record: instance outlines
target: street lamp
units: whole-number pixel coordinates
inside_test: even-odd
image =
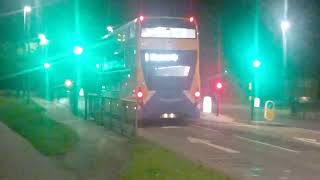
[[[287,20],[283,20],[281,23],[281,28],[283,33],[285,33],[290,29],[291,25],[289,21]]]
[[[27,15],[31,13],[32,9],[31,6],[24,6],[23,11],[24,14],[23,15],[24,25],[23,23],[24,30],[24,34],[27,46],[26,44],[27,53],[28,52],[30,51],[29,43],[27,42],[30,34],[29,33],[29,20],[27,23]],[[27,98],[27,102],[31,101],[30,100],[31,93],[30,92],[30,74],[26,74],[24,78],[25,78],[26,85],[23,89],[25,95],[26,92]]]
[[[32,10],[31,6],[24,6],[23,10],[24,16],[24,27],[26,24],[26,17],[29,12],[30,14]]]
[[[283,94],[282,96],[286,99],[287,99],[288,89],[287,69],[287,33],[291,26],[291,23],[287,20],[286,19],[281,22],[282,37],[283,49],[283,69],[284,85]]]
[[[24,6],[24,10],[23,8],[24,12],[24,14],[30,13],[32,10],[31,6]]]

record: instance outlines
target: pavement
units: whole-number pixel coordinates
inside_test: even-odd
[[[284,179],[297,180],[305,179],[312,180],[318,180],[320,176],[320,131],[288,126],[276,126],[253,124],[242,122],[225,115],[216,117],[214,115],[202,114],[202,118],[198,120],[182,120],[189,122],[179,126],[167,126],[165,122],[163,126],[151,126],[139,128],[138,134],[147,139],[157,143],[196,162],[200,162],[209,167],[222,171],[236,179],[253,180],[257,179],[262,180],[286,180]]]
[[[119,179],[121,173],[128,162],[130,150],[130,144],[128,138],[120,136],[111,132],[91,121],[85,121],[75,117],[63,103],[49,102],[39,98],[33,98],[34,101],[47,110],[46,113],[50,118],[66,125],[73,129],[79,135],[79,141],[73,149],[65,155],[52,157],[48,157],[41,154],[25,139],[8,128],[4,124],[0,123],[0,180],[102,180],[109,179],[107,180]]]
[[[291,118],[289,111],[283,110],[277,110],[275,121],[264,121],[262,117],[262,111],[258,110],[257,116],[255,122],[250,121],[249,109],[247,106],[231,105],[223,105],[221,111],[221,115],[217,117],[213,114],[202,114],[200,119],[191,121],[184,119],[177,123],[168,121],[162,124],[156,123],[139,128],[138,132],[140,136],[159,144],[194,161],[199,162],[209,167],[222,171],[236,179],[253,180],[257,179],[262,180],[283,180],[287,179],[298,180],[304,179],[313,180],[318,180],[320,176],[320,126],[317,119],[309,119],[302,121],[298,118]]]
[[[128,138],[123,137],[106,130],[103,126],[99,126],[93,121],[85,121],[73,115],[70,111],[67,104],[64,99],[52,103],[39,98],[32,99],[41,106],[47,109],[47,113],[50,118],[67,125],[77,132],[80,141],[73,151],[61,157],[57,157],[54,159],[57,165],[66,169],[70,172],[73,173],[77,180],[103,180],[107,179],[109,180],[118,179],[129,158],[130,148],[130,144]]]
[[[250,108],[248,105],[236,104],[221,104],[221,114],[230,118],[237,122],[242,123],[262,125],[281,126],[300,128],[313,130],[317,131],[320,130],[320,112],[310,112],[306,113],[305,119],[302,119],[302,114],[292,115],[289,109],[276,109],[275,114],[274,120],[270,121],[264,120],[263,115],[264,111],[263,108],[257,108],[255,112],[254,122],[250,120]]]
[[[54,163],[48,157],[44,156],[34,149],[33,146],[22,137],[12,131],[8,128],[4,124],[0,123],[0,161],[0,180],[58,180],[76,180],[75,176],[67,171],[59,167]]]
[[[161,145],[194,161],[199,162],[211,168],[217,169],[236,179],[253,180],[299,180],[303,179],[318,180],[320,176],[320,132],[316,125],[318,121],[312,121],[306,126],[310,122],[301,121],[302,126],[296,126],[295,120],[285,119],[280,125],[269,123],[253,123],[245,118],[247,111],[246,107],[232,106],[222,110],[222,115],[218,117],[212,114],[202,114],[200,119],[187,120],[182,118],[183,123],[176,125],[169,120],[161,125],[140,127],[138,131],[138,135]],[[73,116],[63,102],[50,103],[41,99],[33,99],[39,104],[47,109],[48,116],[73,128],[78,134],[80,138],[80,143],[73,151],[64,156],[52,158],[45,157],[35,151],[31,145],[22,138],[15,134],[0,123],[0,145],[2,152],[0,156],[0,168],[5,170],[0,172],[0,180],[9,179],[81,179],[118,179],[120,173],[123,168],[128,157],[129,148],[127,139],[118,136],[110,132],[90,121],[83,121]],[[308,128],[312,122],[314,128]]]

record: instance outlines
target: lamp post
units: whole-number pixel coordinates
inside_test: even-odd
[[[282,37],[283,49],[283,73],[284,83],[283,96],[285,100],[287,99],[288,89],[288,83],[287,60],[287,38],[288,30],[290,29],[291,25],[291,23],[286,19],[282,21],[281,22]]]
[[[290,22],[287,20],[283,20],[281,23],[282,36],[283,42],[283,68],[286,69],[287,63],[287,33],[291,26]]]
[[[26,18],[29,13],[31,13],[32,9],[31,6],[24,6],[23,10],[24,14],[24,24],[26,24]]]
[[[27,16],[31,13],[32,9],[31,6],[24,6],[23,10],[24,28],[24,35],[26,43],[26,50],[28,53],[30,49],[28,40],[30,35],[30,25],[29,16]],[[30,90],[30,75],[28,74],[26,74],[23,79],[23,95],[26,95],[27,97],[27,102],[31,101],[30,100],[30,95],[31,97]]]

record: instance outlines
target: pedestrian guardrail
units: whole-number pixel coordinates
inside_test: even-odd
[[[85,115],[86,119],[91,119],[95,120],[98,124],[102,125],[109,129],[117,132],[127,136],[131,136],[136,133],[137,125],[137,105],[136,101],[130,99],[122,98],[122,99],[114,97],[110,97],[96,94],[88,94],[87,99],[87,103],[85,103]]]

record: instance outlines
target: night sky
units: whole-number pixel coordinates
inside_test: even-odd
[[[152,15],[177,16],[186,17],[195,16],[200,26],[201,50],[201,57],[203,72],[208,76],[216,74],[217,70],[216,64],[220,56],[222,63],[222,70],[226,69],[240,81],[244,81],[247,75],[249,63],[256,55],[265,63],[267,67],[273,67],[269,73],[279,73],[281,64],[282,52],[282,36],[280,26],[280,22],[283,16],[284,0],[175,0],[90,0],[29,0],[29,4],[34,7],[31,18],[31,36],[36,37],[39,32],[45,32],[50,40],[60,45],[60,49],[66,48],[62,44],[79,36],[82,42],[93,42],[106,32],[106,26],[110,24],[116,26],[133,19],[140,14],[147,16]],[[291,73],[297,76],[319,78],[320,64],[319,56],[320,40],[319,24],[320,12],[320,2],[316,0],[308,0],[308,4],[302,0],[288,0],[288,18],[291,22],[292,26],[288,35],[288,63]],[[9,42],[18,42],[23,40],[23,14],[21,10],[24,4],[28,4],[28,0],[0,0],[0,43]],[[77,35],[76,20],[76,13],[79,17],[79,35]],[[58,53],[59,47],[51,53]]]

